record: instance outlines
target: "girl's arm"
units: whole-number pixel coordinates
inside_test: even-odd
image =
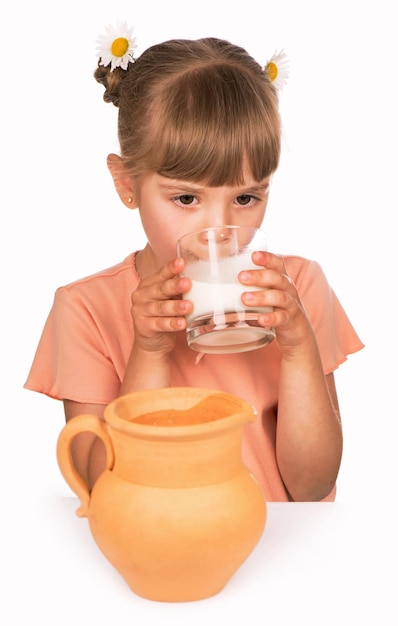
[[[276,453],[279,470],[285,485],[292,499],[298,501],[311,501],[325,498],[334,486],[340,466],[342,450],[342,432],[333,373],[325,376],[315,335],[294,284],[286,272],[283,258],[269,253],[255,253],[252,258],[262,269],[243,272],[240,277],[243,284],[263,286],[265,290],[243,294],[242,299],[250,305],[273,307],[273,311],[260,316],[259,321],[266,327],[274,327],[278,344],[282,354],[278,398]]]
[[[135,336],[134,343],[119,391],[119,396],[135,391],[168,387],[170,383],[170,356],[176,341],[175,331],[184,329],[186,324],[185,316],[193,305],[188,301],[181,300],[181,293],[190,289],[190,280],[178,277],[182,267],[180,259],[171,262],[141,281],[137,289],[132,295],[132,305],[131,310]],[[98,477],[105,467],[105,449],[101,440],[91,433],[82,433],[75,437],[72,447],[72,457],[77,470],[91,488]],[[102,419],[105,406],[97,404],[86,404],[64,399],[64,407],[66,422],[78,415],[87,413],[96,415]]]
[[[316,345],[312,355],[282,360],[279,394],[276,452],[280,473],[291,498],[296,501],[314,501],[324,499],[335,485],[340,465],[342,452],[342,431],[335,385],[333,373],[324,377]]]

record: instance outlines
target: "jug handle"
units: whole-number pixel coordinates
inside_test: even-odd
[[[85,432],[91,432],[100,438],[105,445],[106,453],[106,469],[111,470],[114,464],[114,451],[111,439],[108,433],[106,424],[99,417],[89,414],[84,414],[75,417],[66,423],[61,432],[58,438],[57,447],[57,456],[58,464],[64,479],[80,500],[81,506],[76,510],[76,514],[80,517],[88,516],[89,505],[91,497],[89,488],[87,484],[77,471],[73,462],[72,457],[71,448],[74,437],[80,433]]]

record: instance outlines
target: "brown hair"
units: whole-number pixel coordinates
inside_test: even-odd
[[[243,159],[246,159],[255,180],[259,181],[275,171],[279,161],[281,132],[277,93],[263,68],[243,49],[226,41],[213,38],[195,40],[172,40],[150,47],[126,70],[117,67],[112,73],[109,67],[98,66],[94,75],[97,81],[105,86],[104,100],[119,107],[118,132],[122,158],[131,176],[139,176],[154,171],[167,177],[206,183],[212,186],[241,183]]]

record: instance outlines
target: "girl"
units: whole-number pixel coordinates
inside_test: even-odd
[[[66,421],[83,412],[102,416],[104,407],[117,396],[138,390],[177,386],[196,386],[222,390],[240,396],[256,407],[259,418],[244,430],[243,459],[261,485],[268,501],[311,501],[334,498],[342,450],[342,431],[333,372],[349,355],[363,347],[317,262],[259,251],[252,256],[258,269],[241,272],[242,299],[247,305],[273,307],[273,311],[259,316],[260,325],[275,327],[276,339],[269,345],[251,352],[228,355],[204,355],[198,361],[196,353],[188,348],[185,335],[186,317],[193,304],[181,297],[190,290],[190,280],[180,276],[185,263],[176,256],[176,241],[185,233],[202,228],[228,224],[260,227],[265,216],[271,177],[279,165],[281,129],[276,88],[271,79],[279,72],[275,63],[263,68],[243,49],[221,39],[174,40],[155,45],[134,60],[132,32],[124,27],[119,33],[109,30],[110,41],[102,43],[95,79],[105,87],[104,100],[119,107],[118,127],[121,155],[108,155],[108,166],[121,201],[129,208],[138,208],[147,240],[146,246],[113,267],[58,289],[25,387],[64,401]],[[91,487],[104,467],[103,443],[87,432],[74,439],[74,463]],[[262,289],[251,294],[243,289],[255,286]]]

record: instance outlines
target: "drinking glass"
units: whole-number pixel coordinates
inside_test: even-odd
[[[275,339],[275,329],[261,327],[258,322],[259,314],[272,310],[272,307],[248,307],[242,303],[241,296],[243,292],[264,289],[259,287],[245,286],[239,282],[238,275],[241,270],[260,269],[251,259],[253,251],[265,251],[267,247],[266,236],[261,230],[253,227],[230,225],[205,229],[186,234],[177,241],[177,254],[185,260],[185,266],[182,275],[191,278],[193,288],[183,296],[193,302],[193,311],[187,318],[187,342],[192,349],[200,352],[221,354],[243,352],[259,348]]]

